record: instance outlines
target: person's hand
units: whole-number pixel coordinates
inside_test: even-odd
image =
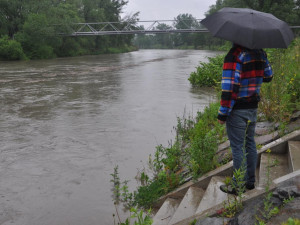
[[[219,120],[218,119],[218,123],[222,125],[225,124],[225,121]]]

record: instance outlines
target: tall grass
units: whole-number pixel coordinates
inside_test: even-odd
[[[261,101],[259,107],[265,118],[270,121],[274,121],[284,123],[288,122],[292,113],[296,110],[300,110],[300,103],[299,105],[300,97],[300,39],[296,39],[288,49],[284,50],[274,49],[276,50],[268,50],[269,59],[273,69],[274,75],[272,82],[267,84],[263,84],[261,91]]]

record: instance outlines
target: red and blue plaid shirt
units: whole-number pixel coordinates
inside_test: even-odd
[[[256,108],[260,99],[259,95],[261,84],[264,82],[271,82],[273,75],[273,73],[265,52],[261,49],[252,50],[236,45],[235,45],[227,54],[224,60],[222,78],[222,92],[218,117],[219,120],[226,121],[227,117],[230,113],[232,109],[239,109]]]

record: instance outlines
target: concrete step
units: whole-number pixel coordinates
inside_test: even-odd
[[[167,225],[173,216],[181,201],[182,200],[178,199],[167,198],[159,210],[154,217],[152,225]]]
[[[223,201],[227,200],[227,194],[221,191],[220,188],[221,185],[224,184],[225,177],[213,176],[215,177],[212,177],[210,182],[198,207],[196,211],[196,214],[203,212],[203,211],[212,207],[223,202]]]
[[[290,172],[293,172],[297,170],[300,170],[300,141],[289,141],[288,143],[289,151],[288,149],[289,161],[289,166]]]
[[[262,188],[267,186],[266,185],[269,178],[270,184],[271,184],[273,180],[289,173],[288,159],[288,155],[287,153],[283,154],[277,154],[265,152],[261,154],[260,166],[259,173],[259,182],[258,186]],[[269,174],[268,171],[268,167],[269,169]]]
[[[194,215],[205,192],[202,188],[192,187],[190,187],[187,192],[180,204],[171,220],[170,219],[169,225],[175,224],[176,223],[182,220]]]

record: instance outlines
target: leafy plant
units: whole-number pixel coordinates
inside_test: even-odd
[[[131,219],[135,220],[134,221],[133,225],[150,225],[154,222],[153,221],[150,215],[151,215],[151,209],[145,212],[143,210],[139,210],[136,208],[131,208],[130,211],[130,217],[128,217],[124,223],[122,222],[121,221],[119,215],[118,217],[119,223],[117,224],[124,225],[131,225]],[[115,219],[115,215],[113,215],[114,219],[114,224],[116,224]],[[118,213],[117,214],[118,216]]]
[[[4,37],[0,38],[0,60],[19,60],[26,59],[26,57],[23,51],[23,49],[20,43],[15,40],[11,40],[8,36],[2,36]]]
[[[278,207],[274,207],[273,203],[271,200],[273,193],[270,189],[271,181],[270,177],[270,173],[271,167],[275,164],[272,164],[270,157],[271,151],[269,148],[266,152],[268,155],[267,159],[266,174],[267,179],[266,180],[266,185],[265,187],[266,193],[265,197],[263,201],[264,205],[263,210],[259,210],[261,216],[256,215],[256,220],[261,223],[262,222],[266,222],[273,216],[279,213],[279,209]]]
[[[282,223],[282,225],[300,225],[300,220],[298,219],[289,218],[286,222]]]
[[[128,187],[128,185],[127,185],[129,181],[125,180],[126,181],[121,182],[119,176],[118,166],[115,166],[114,168],[114,172],[111,174],[112,178],[111,180],[110,180],[113,185],[112,189],[113,195],[113,201],[118,205],[121,201],[127,209],[131,208],[134,204],[133,200],[134,194],[129,192]]]
[[[268,50],[268,57],[271,64],[274,74],[272,82],[263,85],[261,89],[261,100],[259,108],[267,120],[272,121],[278,122],[283,125],[280,130],[284,131],[285,125],[289,120],[292,113],[294,109],[299,109],[300,91],[299,92],[300,82],[300,40],[298,37],[293,43],[287,50],[277,49]]]
[[[193,86],[198,86],[200,87],[205,86],[212,87],[216,85],[217,83],[221,81],[222,75],[222,68],[224,59],[224,55],[219,55],[215,57],[208,57],[209,63],[201,62],[199,67],[197,67],[195,71],[191,73],[189,78],[188,78],[190,82]]]

